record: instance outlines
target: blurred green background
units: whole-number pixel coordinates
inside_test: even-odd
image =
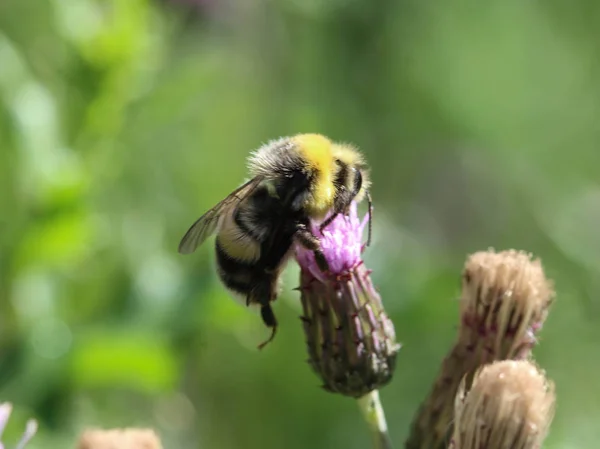
[[[6,440],[16,438],[28,416],[39,418],[40,428],[31,448],[72,448],[79,432],[87,426],[152,426],[161,434],[165,448],[366,448],[371,440],[353,401],[323,392],[306,362],[294,266],[286,274],[285,293],[275,307],[281,326],[275,342],[259,353],[255,346],[268,335],[259,318],[233,302],[215,278],[211,244],[189,257],[177,255],[177,244],[190,223],[243,180],[247,153],[273,137],[313,131],[360,146],[372,167],[375,209],[374,244],[365,256],[403,344],[394,380],[381,391],[393,440],[401,447],[415,409],[426,393],[456,332],[460,273],[467,254],[490,247],[525,249],[542,258],[548,276],[555,280],[558,296],[534,354],[557,385],[558,410],[546,448],[594,447],[600,439],[600,385],[595,378],[600,366],[600,121],[600,5],[591,0],[482,2],[331,0],[1,0],[0,5],[0,398],[16,403]]]

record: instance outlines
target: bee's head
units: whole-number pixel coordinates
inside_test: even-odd
[[[338,144],[319,134],[301,134],[293,137],[285,137],[268,143],[254,152],[249,159],[249,167],[252,174],[261,176],[271,183],[281,199],[294,210],[304,210],[312,219],[322,219],[332,209],[346,209],[353,200],[360,202],[364,197],[370,185],[367,168],[361,154],[350,145]]]
[[[360,202],[368,193],[370,182],[368,167],[362,155],[353,146],[345,144],[339,144],[333,146],[333,153],[336,166],[335,182],[336,190],[336,202],[339,208],[346,210],[352,201]]]
[[[254,152],[249,159],[249,166],[251,173],[255,176],[259,175],[275,186],[279,197],[294,210],[303,210],[312,217],[322,217],[332,208],[335,195],[334,176],[336,167],[332,153],[332,142],[324,136],[317,134],[301,134],[293,137],[285,137],[268,143]]]

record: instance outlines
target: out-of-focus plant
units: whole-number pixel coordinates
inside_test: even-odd
[[[36,420],[32,419],[27,421],[25,432],[24,432],[16,446],[13,447],[16,449],[23,449],[36,433],[38,425]],[[11,414],[12,410],[12,404],[8,403],[2,403],[0,406],[0,439],[3,433]],[[0,441],[0,449],[5,449],[6,445],[5,443]]]
[[[124,428],[126,429],[110,429],[106,430],[100,429],[88,429],[81,434],[76,449],[162,449],[162,445],[158,436],[154,430],[150,429]]]

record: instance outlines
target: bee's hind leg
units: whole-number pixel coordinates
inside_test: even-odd
[[[272,328],[271,336],[265,341],[258,345],[258,349],[261,350],[269,343],[273,340],[276,334],[277,328],[278,326],[276,318],[270,305],[263,305],[261,308],[261,316],[263,321],[266,326]]]
[[[277,329],[278,324],[270,303],[276,299],[275,288],[276,279],[268,277],[266,278],[262,278],[256,282],[253,288],[247,298],[247,304],[249,305],[253,304],[260,305],[260,311],[262,320],[266,326],[272,329],[270,337],[265,341],[258,345],[259,350],[263,348],[274,339]]]

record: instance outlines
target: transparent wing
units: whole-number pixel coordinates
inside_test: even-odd
[[[216,230],[220,218],[224,213],[232,208],[236,208],[240,202],[254,191],[261,181],[263,177],[255,177],[238,188],[231,193],[224,199],[209,210],[203,215],[191,226],[182,239],[179,245],[179,253],[184,254],[189,254],[195,251],[198,246]]]

